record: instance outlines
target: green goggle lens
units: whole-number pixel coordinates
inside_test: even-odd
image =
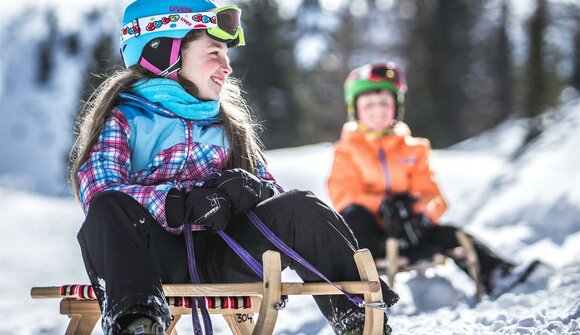
[[[240,25],[241,10],[235,6],[228,6],[214,10],[216,14],[217,27],[207,29],[209,35],[223,42],[227,43],[229,47],[241,46],[245,45],[245,40],[243,30]]]

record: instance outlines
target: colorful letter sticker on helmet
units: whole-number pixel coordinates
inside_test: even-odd
[[[137,0],[130,4],[125,11],[121,33],[121,53],[127,68],[135,64],[139,63],[143,50],[148,43],[157,38],[163,38],[182,39],[191,29],[206,29],[211,37],[226,43],[231,47],[245,44],[243,30],[240,26],[240,9],[234,6],[218,8],[214,2],[209,0],[173,0],[169,1],[151,0]]]
[[[404,106],[404,98],[407,88],[404,76],[399,66],[391,62],[384,63],[374,63],[361,66],[351,71],[347,77],[344,84],[344,94],[349,118],[355,119],[355,103],[357,96],[367,91],[371,91],[379,89],[387,89],[395,94],[397,101],[397,113],[396,118],[400,120],[403,116]]]

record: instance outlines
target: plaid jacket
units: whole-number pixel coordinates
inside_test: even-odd
[[[115,107],[105,121],[103,128],[97,141],[91,150],[88,159],[81,167],[78,172],[81,201],[86,214],[93,196],[102,191],[111,190],[122,191],[141,203],[162,226],[166,230],[172,233],[180,233],[182,228],[172,228],[167,225],[165,214],[165,202],[168,192],[173,188],[189,191],[195,187],[195,182],[215,172],[220,172],[225,166],[228,156],[228,150],[222,146],[198,142],[196,128],[207,126],[207,122],[184,119],[177,116],[169,111],[138,97],[126,94],[123,97],[131,100],[131,104]],[[126,116],[127,112],[135,114],[135,109],[145,115],[151,115],[152,110],[157,116],[162,115],[166,121],[178,123],[176,127],[183,127],[184,138],[180,142],[169,147],[160,147],[145,167],[135,171],[132,165],[133,150],[139,150],[131,146],[133,126]],[[274,179],[262,162],[258,159],[258,177],[272,182],[280,193],[283,189],[276,184]],[[214,123],[213,127],[217,126],[223,132],[222,125]]]

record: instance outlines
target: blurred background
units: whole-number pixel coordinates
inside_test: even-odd
[[[520,151],[541,133],[553,107],[577,97],[580,83],[580,2],[569,0],[234,0],[217,2],[222,5],[235,3],[241,7],[247,46],[231,51],[234,76],[243,79],[243,89],[257,119],[263,127],[262,139],[269,150],[337,140],[346,117],[342,87],[345,76],[352,68],[369,62],[390,60],[399,63],[406,72],[408,87],[406,120],[415,135],[429,138],[435,148],[444,148],[494,127],[507,119],[526,118],[525,140]],[[101,0],[73,1],[45,0],[27,0],[14,3],[3,1],[0,9],[0,186],[54,195],[70,195],[66,180],[67,155],[73,140],[74,121],[82,104],[102,79],[102,75],[121,65],[118,43],[118,34],[123,8],[131,1]]]

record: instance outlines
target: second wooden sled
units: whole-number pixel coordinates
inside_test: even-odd
[[[337,295],[343,293],[332,285],[326,282],[308,283],[282,283],[280,253],[272,251],[268,251],[263,254],[263,283],[214,284],[167,284],[162,287],[167,298],[178,297],[221,297],[222,302],[235,297],[242,297],[247,303],[220,309],[208,308],[211,314],[222,314],[234,335],[268,335],[273,333],[279,311],[283,306],[282,295]],[[90,335],[100,317],[100,310],[96,300],[81,300],[78,295],[64,293],[61,286],[54,287],[33,287],[30,294],[34,298],[62,298],[60,305],[60,314],[71,317],[65,335]],[[360,275],[361,281],[339,282],[334,283],[340,288],[352,294],[362,294],[366,303],[377,303],[382,301],[382,295],[379,276],[370,252],[365,248],[356,252],[354,258]],[[384,313],[380,310],[372,308],[365,308],[365,316],[364,335],[380,335],[383,329]],[[182,315],[191,314],[191,308],[170,306],[172,321],[166,333],[172,335],[177,335],[176,325]],[[259,313],[257,320],[253,322],[253,313]]]
[[[412,264],[406,258],[399,255],[399,244],[397,239],[393,238],[389,238],[385,241],[386,257],[383,259],[376,259],[377,268],[385,273],[389,286],[394,288],[395,280],[395,275],[400,272],[415,271],[424,271],[429,268],[439,265],[445,264],[447,257],[457,260],[461,260],[465,262],[469,276],[474,280],[476,288],[475,295],[476,301],[480,301],[484,291],[480,271],[480,263],[472,241],[463,231],[457,230],[456,237],[459,243],[459,247],[447,251],[443,254],[435,254],[430,260]]]

